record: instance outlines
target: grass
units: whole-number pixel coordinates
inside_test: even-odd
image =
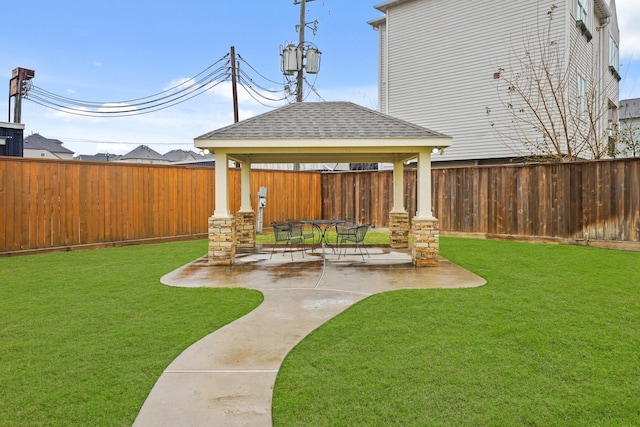
[[[449,290],[404,290],[375,295],[355,305],[305,338],[287,357],[278,376],[273,399],[273,414],[275,426],[383,425],[422,426],[494,425],[567,426],[601,425],[605,426],[640,425],[640,253],[578,247],[450,238],[441,237],[441,254],[487,279],[489,283],[481,288]]]
[[[313,332],[289,354],[277,378],[272,406],[275,426],[372,425],[640,425],[640,254],[591,248],[449,238],[441,237],[441,254],[487,279],[489,284],[476,289],[398,291],[375,295],[356,305]],[[165,273],[204,254],[207,242],[199,241],[6,258],[0,258],[0,391],[0,426],[130,426],[161,371],[189,344],[256,307],[263,299],[258,292],[242,289],[182,289],[163,286],[157,280]],[[374,231],[367,235],[374,240],[385,238]]]
[[[243,289],[182,289],[160,285],[159,278],[164,274],[207,253],[206,241],[154,245],[0,258],[0,344],[0,426],[128,426],[132,424],[141,406],[163,369],[191,343],[250,311],[263,300],[259,292]]]

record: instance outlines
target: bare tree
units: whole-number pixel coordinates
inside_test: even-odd
[[[510,64],[499,67],[495,74],[497,95],[499,104],[495,112],[491,107],[485,108],[490,124],[501,138],[510,148],[523,157],[535,160],[571,161],[580,158],[601,158],[609,154],[609,131],[606,120],[609,109],[606,97],[597,90],[604,76],[597,76],[592,69],[591,75],[580,76],[576,70],[576,45],[565,46],[555,39],[562,36],[565,24],[554,25],[554,13],[558,6],[552,5],[543,18],[539,18],[532,34],[524,34],[522,46],[512,47]]]
[[[619,125],[616,130],[618,145],[618,152],[615,154],[625,157],[640,157],[640,104],[629,103],[625,105],[621,105],[621,115],[626,118],[621,119]]]

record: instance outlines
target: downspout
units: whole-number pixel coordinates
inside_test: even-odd
[[[385,58],[384,59],[385,93],[385,108],[384,113],[389,115],[389,51],[389,33],[390,13],[390,9],[387,9],[385,13],[386,17],[385,23],[384,48],[385,49],[384,54]]]

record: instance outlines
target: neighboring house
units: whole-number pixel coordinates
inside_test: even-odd
[[[75,157],[76,160],[85,161],[110,162],[118,161],[122,156],[122,155],[108,153],[98,153],[94,155],[79,155]]]
[[[620,100],[619,116],[618,141],[618,155],[625,157],[640,157],[640,98]]]
[[[215,167],[215,155],[208,153],[203,153],[199,155],[194,159],[190,159],[182,161],[171,163],[176,165],[191,166],[202,166]]]
[[[189,150],[176,149],[168,152],[163,155],[163,158],[172,163],[179,162],[186,162],[198,160],[201,160],[201,156],[200,156],[194,152]]]
[[[0,156],[6,156],[23,157],[23,140],[24,124],[0,122]]]
[[[56,139],[49,139],[44,137],[39,134],[35,133],[24,138],[23,152],[25,158],[43,158],[54,159],[73,160],[74,152],[62,146],[63,142]]]
[[[128,153],[122,156],[118,161],[121,162],[139,163],[156,164],[167,164],[170,162],[160,154],[147,146],[143,145],[140,145]]]
[[[526,52],[534,56],[541,53],[535,51],[536,38],[550,26],[553,47],[559,47],[558,63],[569,68],[566,72],[566,83],[560,95],[571,105],[583,104],[589,87],[602,107],[598,112],[597,129],[608,142],[609,129],[617,122],[619,68],[618,55],[619,34],[614,0],[525,0],[477,2],[456,2],[445,0],[392,0],[373,6],[385,15],[369,22],[379,33],[379,103],[381,112],[429,128],[436,129],[453,137],[453,145],[441,156],[433,155],[433,161],[454,164],[483,164],[498,163],[528,157],[505,141],[492,126],[487,114],[504,115],[496,118],[510,124],[505,100],[509,95],[506,90],[500,93],[498,84],[505,81],[504,76],[509,72],[515,77]],[[547,19],[552,6],[558,6],[553,10],[552,21]],[[536,132],[531,137],[541,139],[540,133]]]
[[[170,151],[162,155],[145,145],[141,145],[124,155],[119,155],[107,153],[98,153],[94,155],[79,155],[75,157],[76,160],[85,161],[142,163],[153,164],[180,164],[209,165],[214,163],[214,156],[210,155],[199,155],[193,151],[178,149]]]

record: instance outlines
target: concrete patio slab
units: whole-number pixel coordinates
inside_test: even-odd
[[[378,248],[369,248],[370,257],[349,254],[340,258],[329,250],[324,255],[319,251],[294,252],[294,262],[289,254],[275,253],[271,258],[270,251],[241,254],[232,267],[208,267],[206,256],[162,277],[162,283],[173,286],[192,287],[243,287],[260,290],[264,296],[264,302],[250,313],[205,337],[188,348],[167,367],[153,388],[135,421],[134,426],[271,426],[271,396],[278,370],[287,353],[313,330],[359,301],[373,294],[392,290],[414,288],[456,288],[482,286],[485,280],[442,258],[438,267],[416,268],[407,252]]]

